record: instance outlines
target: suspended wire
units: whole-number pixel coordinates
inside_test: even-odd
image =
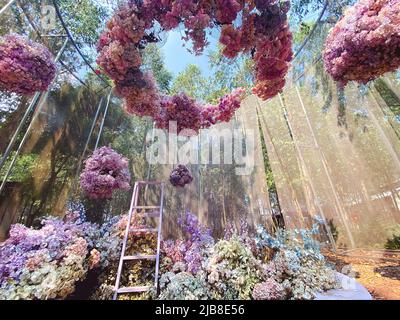
[[[87,65],[94,73],[98,78],[106,84],[106,87],[110,87],[109,83],[102,77],[97,74],[96,71],[89,62],[80,49],[76,43],[62,16],[61,12],[56,0],[52,0],[52,2],[55,8],[58,17],[68,37],[80,56]]]
[[[79,82],[83,85],[88,87],[87,83],[86,83],[77,76],[74,72],[75,71],[72,71],[70,67],[66,65],[63,61],[59,61],[59,62],[68,73],[72,76]]]
[[[311,38],[320,22],[321,22],[322,18],[324,15],[327,9],[329,4],[329,0],[326,0],[323,8],[321,11],[319,16],[316,22],[313,26],[312,30],[310,32],[304,40],[300,47],[297,51],[294,56],[293,61],[296,60],[296,59],[307,44]]]

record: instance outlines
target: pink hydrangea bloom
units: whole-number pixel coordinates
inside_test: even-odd
[[[54,79],[56,72],[56,67],[53,56],[45,46],[34,42],[23,36],[12,34],[0,38],[0,90],[21,94],[30,95],[38,91],[45,91]]]
[[[219,42],[223,45],[224,45],[223,53],[226,57],[231,58],[235,58],[238,54],[242,49],[242,37],[241,30],[237,29],[235,29],[233,25],[224,25],[222,28],[220,37]]]
[[[343,85],[350,81],[356,81],[362,83],[366,83],[388,72],[396,70],[400,65],[400,0],[360,0],[353,6],[349,8],[341,19],[328,35],[323,55],[326,71],[330,73],[334,80],[339,82]]]
[[[150,116],[154,117],[159,114],[160,110],[161,98],[155,83],[154,79],[151,74],[139,74],[138,78],[136,78],[136,82],[141,76],[143,80],[142,84],[137,85],[121,87],[117,86],[117,90],[125,97],[125,101],[124,108],[128,113],[133,114],[140,116]]]
[[[240,108],[243,99],[245,95],[245,91],[243,88],[239,88],[232,91],[232,93],[227,95],[220,99],[218,105],[207,105],[202,111],[202,127],[207,128],[217,123],[222,122],[229,122],[234,115],[236,110]]]
[[[215,16],[217,21],[222,24],[229,24],[233,22],[236,18],[239,12],[243,9],[244,3],[244,1],[239,0],[216,0],[215,3],[216,7],[216,11]]]
[[[176,121],[177,125],[177,132],[183,134],[182,130],[189,129],[197,133],[200,129],[202,125],[202,122],[200,106],[197,104],[195,100],[189,97],[185,93],[181,93],[170,97],[165,97],[161,104],[160,112],[156,117],[156,124],[158,128],[168,129],[170,121]]]
[[[110,148],[106,147],[102,147],[94,152],[92,156],[85,161],[85,167],[80,177],[80,184],[83,191],[87,197],[94,199],[104,199],[111,198],[114,190],[118,189],[129,190],[130,186],[130,175],[128,167],[128,160]]]

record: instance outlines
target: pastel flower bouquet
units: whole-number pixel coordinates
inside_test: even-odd
[[[79,208],[69,210],[63,219],[50,217],[42,220],[42,225],[40,229],[32,229],[19,224],[13,225],[10,231],[9,238],[4,242],[0,244],[0,299],[62,299],[67,297],[75,291],[76,283],[85,279],[89,270],[100,267],[102,263],[106,265],[111,252],[117,250],[114,246],[115,242],[111,241],[103,242],[104,230],[93,224],[84,221]]]

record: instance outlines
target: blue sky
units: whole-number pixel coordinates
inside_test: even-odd
[[[161,49],[165,56],[165,60],[166,66],[175,76],[180,72],[184,70],[188,64],[196,64],[201,70],[204,76],[208,77],[212,74],[212,70],[209,69],[208,63],[207,52],[211,49],[215,49],[218,40],[216,37],[210,36],[208,38],[210,45],[205,48],[203,55],[199,56],[194,56],[196,55],[190,53],[183,45],[186,42],[181,39],[181,34],[179,30],[175,30],[169,32],[167,41]],[[189,47],[190,48],[191,43],[188,43]]]

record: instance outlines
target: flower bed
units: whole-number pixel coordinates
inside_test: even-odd
[[[119,299],[249,299],[267,300],[288,299],[313,299],[317,293],[337,287],[335,272],[327,266],[320,252],[318,243],[311,238],[318,230],[280,231],[273,237],[263,228],[259,228],[256,236],[252,235],[244,223],[239,232],[232,228],[228,228],[224,239],[217,240],[212,237],[210,230],[201,225],[195,215],[188,213],[180,221],[185,238],[163,241],[160,271],[160,295],[156,295],[155,291],[138,295],[120,295]],[[14,225],[11,230],[9,239],[0,245],[0,299],[64,299],[77,294],[76,285],[84,286],[89,274],[94,272],[98,282],[90,292],[90,299],[111,299],[114,287],[122,241],[127,221],[127,216],[113,218],[101,226],[86,222],[82,215],[84,211],[81,206],[71,207],[64,219],[54,218],[44,218],[42,228],[35,230],[19,225]],[[121,279],[121,283],[128,286],[141,285],[151,285],[154,280],[154,261],[141,261],[124,268]],[[128,242],[127,254],[153,254],[156,247],[156,235],[145,232],[135,233],[131,231]],[[132,229],[141,229],[147,225],[142,214],[136,212],[131,221]]]
[[[250,235],[247,225],[243,224],[240,231],[231,228],[227,230],[225,238],[216,242],[210,235],[209,230],[200,225],[196,217],[188,213],[182,224],[188,235],[188,239],[164,242],[163,273],[160,280],[161,293],[158,299],[251,299],[268,300],[291,299],[313,299],[317,293],[338,287],[334,270],[328,267],[323,256],[320,252],[318,242],[314,241],[312,236],[317,234],[318,224],[311,230],[278,231],[277,236],[271,236],[265,229],[260,227],[256,237]]]
[[[4,243],[0,244],[0,299],[64,299],[73,293],[77,282],[85,279],[89,270],[107,266],[109,261],[117,259],[120,241],[112,233],[114,222],[109,222],[101,227],[84,221],[82,207],[70,207],[64,219],[50,217],[43,220],[41,229],[31,229],[19,224],[13,225],[10,231],[10,236]]]

